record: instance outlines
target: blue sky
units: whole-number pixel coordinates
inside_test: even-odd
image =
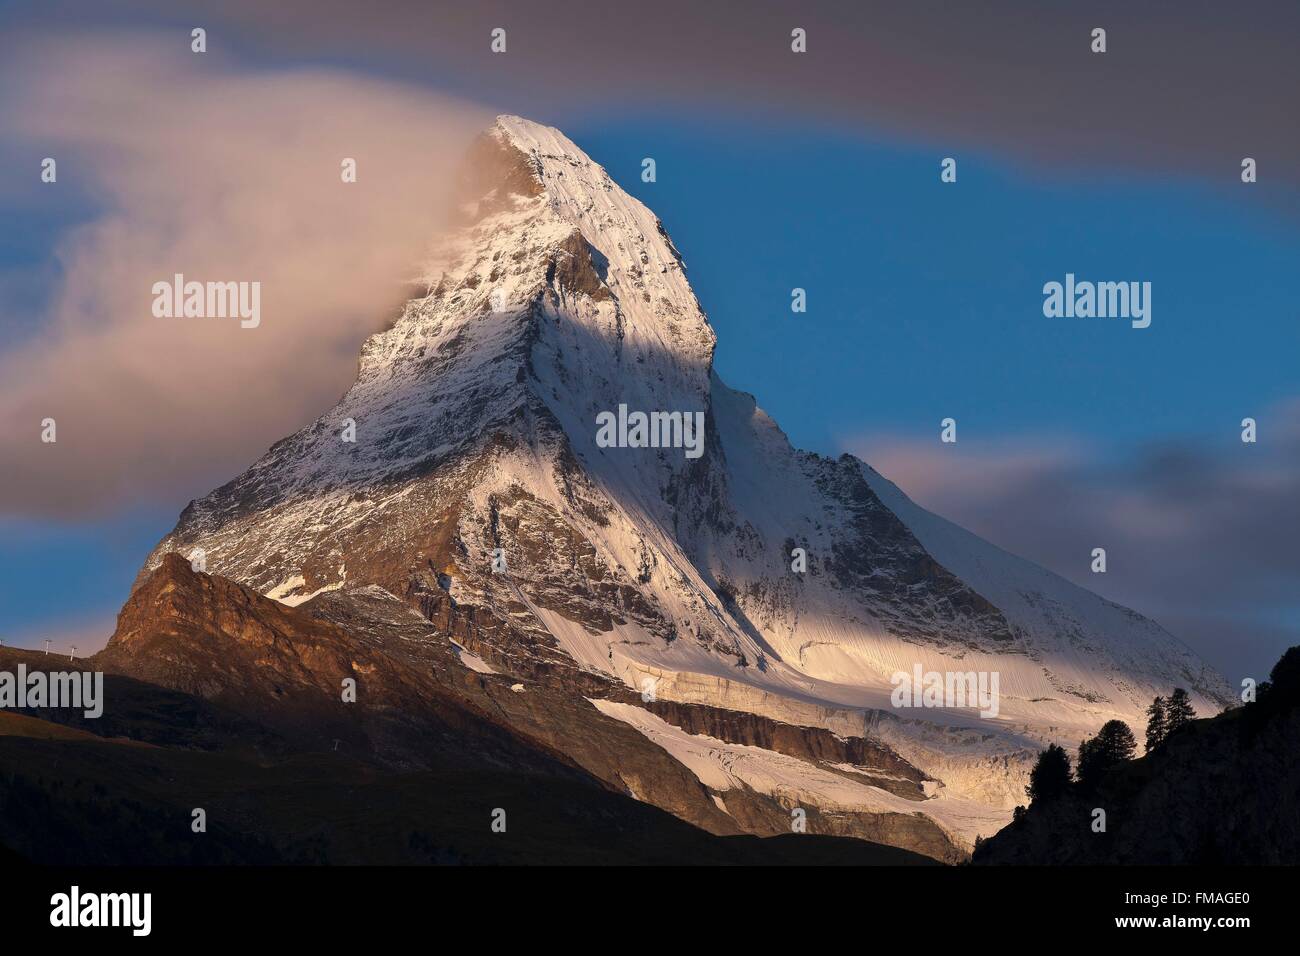
[[[960,419],[963,439],[1045,431],[1094,437],[1105,443],[1218,433],[1235,442],[1240,418],[1296,394],[1300,331],[1292,288],[1300,231],[1261,204],[1242,202],[1228,189],[1134,178],[1093,183],[1071,174],[1054,179],[996,156],[960,154],[957,184],[939,182],[940,150],[808,128],[757,128],[702,119],[637,117],[575,128],[569,133],[663,219],[688,263],[690,278],[719,334],[718,368],[730,384],[754,392],[799,446],[833,452],[847,435],[877,431],[931,434],[947,414]],[[1043,318],[1041,288],[1070,270],[1082,278],[1152,281],[1154,324],[1143,331],[1117,321]],[[808,289],[809,313],[791,314],[790,289]],[[649,154],[657,161],[658,182],[640,182],[640,161]]]
[[[513,98],[501,87],[491,97],[499,106],[557,125],[658,214],[687,261],[689,277],[718,334],[717,369],[729,385],[753,393],[797,446],[828,454],[857,451],[928,506],[1082,584],[1158,618],[1230,675],[1265,670],[1286,644],[1300,642],[1300,610],[1293,596],[1295,516],[1285,492],[1300,488],[1300,439],[1292,403],[1300,396],[1300,332],[1294,288],[1300,241],[1295,191],[1261,169],[1261,183],[1242,185],[1233,159],[1213,175],[1143,163],[1071,164],[1036,156],[1012,136],[1005,146],[892,125],[720,108],[717,102],[574,106],[548,116],[544,94],[532,89]],[[108,632],[143,558],[185,505],[248,464],[225,462],[174,493],[75,521],[0,516],[0,638],[36,644],[45,636]],[[30,334],[61,277],[53,251],[71,227],[98,214],[98,197],[73,187],[44,209],[24,195],[0,190],[0,208],[11,227],[0,241],[0,356]],[[1152,282],[1153,325],[1140,331],[1119,320],[1049,319],[1042,316],[1042,285],[1068,272],[1084,279]],[[1112,549],[1112,573],[1091,579],[1078,561],[1100,538]],[[940,418],[959,422],[959,445],[937,460]],[[1242,446],[1238,423],[1247,415],[1260,420],[1260,446]],[[939,182],[942,157],[958,159],[958,182]],[[808,312],[789,311],[793,287],[807,289]],[[656,159],[657,182],[640,182],[641,160]]]

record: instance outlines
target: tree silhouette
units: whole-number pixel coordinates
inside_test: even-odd
[[[1288,648],[1270,671],[1270,680],[1258,683],[1256,701],[1246,706],[1246,725],[1252,741],[1265,726],[1281,715],[1300,705],[1300,646]]]
[[[1080,744],[1077,771],[1080,782],[1089,789],[1093,788],[1107,770],[1134,757],[1136,750],[1136,739],[1127,724],[1119,720],[1111,720],[1106,723],[1095,737]]]
[[[1269,693],[1275,695],[1274,703],[1285,704],[1300,700],[1300,645],[1288,649],[1270,671],[1270,681],[1266,682],[1269,689]]]
[[[1068,755],[1063,748],[1055,744],[1050,744],[1047,749],[1041,752],[1030,774],[1030,783],[1024,790],[1032,803],[1051,800],[1068,791],[1070,784],[1070,764]]]
[[[1186,690],[1182,688],[1176,688],[1166,703],[1165,724],[1165,738],[1195,718],[1195,713]]]
[[[1164,740],[1168,730],[1167,723],[1166,702],[1163,697],[1156,696],[1146,712],[1148,719],[1145,743],[1145,752],[1149,754]]]

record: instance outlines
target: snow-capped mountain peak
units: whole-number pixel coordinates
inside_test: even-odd
[[[797,451],[752,398],[724,386],[712,368],[715,336],[687,280],[680,256],[657,218],[561,132],[504,115],[474,145],[467,168],[462,222],[422,269],[426,293],[408,301],[392,326],[364,343],[357,381],[333,410],[275,447],[237,479],[190,505],[145,565],[148,572],[167,552],[203,550],[208,569],[288,604],[359,586],[383,587],[440,626],[466,627],[472,651],[502,673],[562,679],[587,696],[612,686],[886,742],[944,790],[920,808],[964,839],[996,828],[1021,793],[1025,764],[1044,740],[1076,741],[1114,716],[1136,723],[1149,697],[1186,685],[1205,709],[1227,699],[1222,680],[1150,620],[1112,605],[921,510],[871,468],[848,456],[835,460]],[[995,718],[953,708],[899,710],[892,702],[895,673],[922,671],[999,673],[1002,700]],[[699,415],[698,455],[681,441],[635,441],[625,419],[634,413],[657,414],[664,438]],[[671,734],[634,714],[630,722],[688,762],[741,757]],[[790,768],[785,762],[745,776],[746,786],[788,787]],[[600,428],[616,418],[615,442]]]

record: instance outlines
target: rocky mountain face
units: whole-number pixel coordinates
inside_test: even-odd
[[[363,347],[357,381],[331,411],[273,447],[239,477],[190,505],[147,561],[105,657],[117,670],[266,716],[283,696],[320,701],[298,719],[371,747],[388,761],[419,763],[422,740],[453,745],[468,706],[508,742],[518,737],[611,786],[714,832],[787,833],[795,810],[807,813],[810,831],[863,836],[949,860],[1004,824],[1021,796],[1029,761],[1048,739],[1070,744],[1115,716],[1136,723],[1146,700],[1182,685],[1205,713],[1227,701],[1225,682],[1152,621],[1107,602],[922,510],[864,462],[797,451],[751,397],[724,386],[713,369],[715,335],[689,286],[683,261],[658,219],[558,130],[504,116],[477,142],[467,169],[459,227],[423,269],[422,293]],[[996,718],[967,707],[895,708],[892,675],[922,671],[998,673],[1001,698]],[[654,439],[608,442],[600,421],[639,412],[651,416]],[[340,716],[336,683],[355,675],[368,717]],[[207,568],[198,585],[164,590],[185,573],[174,552]],[[694,447],[689,423],[704,422]]]

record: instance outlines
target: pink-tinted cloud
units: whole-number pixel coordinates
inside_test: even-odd
[[[509,101],[513,112],[546,112],[536,118],[561,123],[578,111],[625,110],[629,103],[699,107],[824,120],[873,134],[903,135],[945,152],[990,148],[1024,161],[1041,175],[1082,168],[1194,176],[1240,192],[1239,165],[1243,155],[1260,160],[1261,178],[1249,199],[1294,208],[1294,192],[1283,196],[1274,184],[1300,185],[1300,128],[1292,121],[1300,64],[1293,52],[1300,12],[1293,0],[1238,0],[1234,3],[1110,0],[1056,4],[1033,0],[879,0],[748,0],[743,5],[682,0],[524,3],[519,0],[374,0],[363,9],[350,0],[188,0],[183,16],[163,0],[121,0],[89,10],[78,0],[46,0],[23,18],[39,25],[72,8],[78,18],[116,24],[167,23],[183,34],[195,23],[208,25],[217,43],[248,50],[273,62],[341,56],[436,82],[449,80]],[[498,26],[508,32],[507,52],[491,54],[488,34]],[[795,55],[790,48],[792,28],[806,30],[808,52]],[[1092,29],[1107,30],[1107,53],[1092,53]]]
[[[1086,458],[1087,450],[1083,444],[1052,438],[1009,440],[1004,439],[980,444],[965,442],[949,445],[934,441],[918,441],[886,435],[853,439],[843,443],[845,449],[862,458],[904,490],[915,501],[941,513],[972,510],[988,498],[991,489],[1014,487],[1030,481],[1043,479],[1062,469],[1076,466]]]
[[[491,111],[422,90],[328,70],[250,72],[213,53],[197,55],[167,36],[35,39],[0,68],[0,127],[30,153],[34,184],[40,158],[58,159],[58,183],[36,185],[54,202],[62,189],[87,197],[98,213],[66,233],[56,250],[64,275],[49,312],[29,337],[0,357],[0,452],[4,511],[74,518],[133,500],[172,496],[180,502],[246,465],[272,442],[308,422],[350,385],[361,340],[392,316],[438,227],[449,184],[471,135],[491,121]],[[177,273],[196,281],[261,282],[261,323],[244,329],[237,319],[159,319],[152,314],[153,284]],[[344,185],[340,173],[344,157],[357,160],[358,182]],[[41,443],[41,421],[57,421],[57,443]]]

